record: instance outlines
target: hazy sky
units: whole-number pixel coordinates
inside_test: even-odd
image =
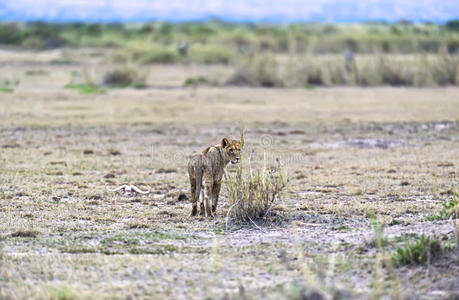
[[[227,20],[244,21],[272,21],[281,22],[304,21],[335,21],[340,22],[374,20],[396,21],[402,19],[408,19],[414,21],[422,21],[427,20],[439,22],[459,18],[459,0],[311,0],[0,0],[0,20],[35,20],[58,21],[139,21],[160,19],[173,21],[186,20],[196,20],[214,17]]]

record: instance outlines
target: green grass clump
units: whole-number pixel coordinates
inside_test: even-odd
[[[36,76],[47,75],[50,73],[44,70],[29,70],[25,72],[25,75],[28,76]]]
[[[452,200],[442,203],[443,208],[442,209],[438,215],[431,216],[426,219],[430,220],[444,220],[453,219],[457,218],[457,216],[459,209],[459,198],[458,194],[455,190],[451,199]]]
[[[185,80],[183,84],[183,86],[190,87],[196,87],[202,85],[214,85],[216,84],[207,78],[202,76],[198,76],[196,77],[190,77]]]
[[[180,248],[175,245],[171,245],[167,244],[169,245],[162,245],[154,247],[150,247],[142,248],[137,247],[129,249],[129,253],[132,254],[147,254],[158,255],[170,253],[179,252]]]
[[[0,92],[7,93],[13,93],[14,91],[14,87],[17,87],[19,84],[19,80],[17,79],[13,80],[5,79],[0,84]]]
[[[440,243],[437,239],[432,239],[424,235],[422,235],[415,240],[411,242],[407,242],[404,247],[399,247],[396,251],[392,256],[394,264],[401,266],[401,265],[414,264],[422,264],[427,262],[430,255],[430,260],[437,258],[442,252],[442,248]]]
[[[14,89],[9,87],[0,87],[0,92],[7,93],[13,93],[14,91]]]
[[[59,288],[51,287],[47,288],[48,299],[51,300],[72,300],[77,299],[77,298],[73,290],[68,287],[64,285],[65,286],[57,287]]]
[[[82,94],[102,94],[106,92],[106,90],[105,89],[101,89],[96,86],[92,84],[68,84],[64,86],[64,88],[69,89],[75,89],[79,91],[81,95]]]

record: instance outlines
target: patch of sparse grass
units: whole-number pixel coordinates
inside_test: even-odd
[[[13,93],[14,91],[14,89],[9,87],[0,87],[0,92],[7,93]]]
[[[447,244],[443,246],[443,250],[446,252],[455,251],[457,246],[455,243],[449,243],[451,244]]]
[[[172,49],[160,47],[150,49],[141,51],[134,52],[132,56],[134,60],[139,62],[141,64],[168,63],[176,63],[179,59],[178,53]]]
[[[185,80],[183,84],[183,86],[190,87],[197,87],[201,85],[215,85],[215,82],[214,82],[203,76],[199,76],[195,77],[190,77]]]
[[[39,232],[35,230],[19,230],[14,232],[10,235],[13,237],[31,237],[33,238],[38,236],[39,234]]]
[[[129,223],[128,222],[127,227],[130,229],[141,229],[150,228],[150,224],[140,221],[133,221]]]
[[[154,254],[154,255],[171,253],[178,252],[179,252],[180,248],[178,246],[174,245],[166,244],[168,245],[162,245],[153,247],[149,247],[141,248],[137,247],[129,249],[129,253],[132,254]]]
[[[42,70],[29,70],[25,72],[25,75],[28,76],[41,76],[48,75],[49,73],[48,71]]]
[[[135,247],[128,250],[130,254],[142,255],[143,254],[160,255],[174,253],[208,253],[210,250],[200,247],[180,247],[176,245],[168,244],[163,245],[157,245],[150,247]]]
[[[70,287],[63,285],[64,286],[56,287],[51,287],[47,288],[48,299],[51,300],[73,300],[77,298],[74,292]]]
[[[64,86],[64,88],[69,89],[74,89],[79,91],[81,95],[82,94],[101,94],[106,93],[106,89],[102,89],[92,84],[68,84]]]
[[[433,239],[424,235],[422,235],[413,241],[406,243],[404,247],[399,247],[393,255],[392,254],[392,259],[395,264],[400,266],[410,264],[421,264],[425,263],[430,260],[437,258],[442,252],[442,248],[440,243],[437,239]]]
[[[446,202],[442,203],[442,209],[438,215],[435,215],[427,217],[428,220],[444,220],[453,219],[457,218],[457,214],[459,209],[459,197],[457,191],[454,191],[451,200],[450,200]]]
[[[185,235],[173,232],[166,232],[154,230],[148,230],[146,231],[136,232],[122,233],[106,238],[101,241],[102,244],[108,244],[113,243],[117,244],[122,243],[133,245],[131,244],[137,244],[141,241],[146,242],[156,242],[164,240],[186,240],[190,238],[197,238],[192,235]]]
[[[71,59],[67,58],[56,58],[58,59],[54,59],[50,61],[50,64],[55,65],[69,65],[73,63],[73,61]]]
[[[67,246],[59,248],[60,252],[73,254],[86,253],[95,253],[96,251],[95,249],[82,245],[74,245],[70,246]]]
[[[17,79],[13,80],[5,79],[0,84],[0,92],[7,93],[13,93],[14,91],[14,87],[19,85],[19,80]]]

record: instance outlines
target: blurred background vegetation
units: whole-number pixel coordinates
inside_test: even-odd
[[[285,25],[277,24],[229,23],[215,20],[204,22],[167,23],[163,22],[137,23],[66,23],[58,24],[38,22],[20,23],[0,23],[0,43],[3,48],[22,49],[37,51],[59,48],[100,48],[110,53],[108,63],[116,65],[147,65],[160,63],[177,64],[222,64],[234,67],[234,75],[224,81],[207,78],[190,78],[185,84],[239,85],[273,87],[298,87],[344,85],[376,86],[381,85],[404,86],[439,86],[459,84],[459,20],[452,20],[443,24],[425,23],[413,24],[408,21],[401,21],[392,24],[380,22],[357,24],[296,23]]]

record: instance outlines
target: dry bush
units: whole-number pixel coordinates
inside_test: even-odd
[[[239,166],[235,177],[229,179],[226,185],[231,206],[227,214],[227,219],[230,218],[238,222],[251,222],[264,219],[269,216],[272,211],[274,206],[279,203],[281,195],[288,182],[280,167],[280,162],[277,167],[268,168],[264,168],[260,171],[252,171],[251,168],[247,176],[243,175],[243,168]]]
[[[165,47],[151,47],[150,49],[144,50],[145,49],[134,51],[132,54],[132,59],[142,64],[166,63],[175,63],[179,61],[179,56],[177,52],[173,49]]]
[[[148,76],[148,72],[143,71],[140,69],[132,66],[126,65],[122,65],[124,66],[119,66],[106,72],[103,78],[103,84],[106,85],[116,87],[124,87],[131,86],[139,88],[146,86],[146,81]]]
[[[226,85],[245,86],[279,87],[283,87],[284,83],[279,73],[279,65],[276,58],[270,55],[259,55],[255,56],[252,56],[247,59],[243,60],[241,64],[236,69],[236,71],[231,78],[227,81]]]
[[[430,64],[430,72],[434,82],[441,86],[459,84],[459,60],[457,56],[448,55],[444,54],[438,57],[432,62]]]
[[[208,64],[227,64],[231,62],[233,56],[233,52],[227,47],[216,45],[203,45],[198,44],[190,46],[190,55],[191,61],[199,63]]]

